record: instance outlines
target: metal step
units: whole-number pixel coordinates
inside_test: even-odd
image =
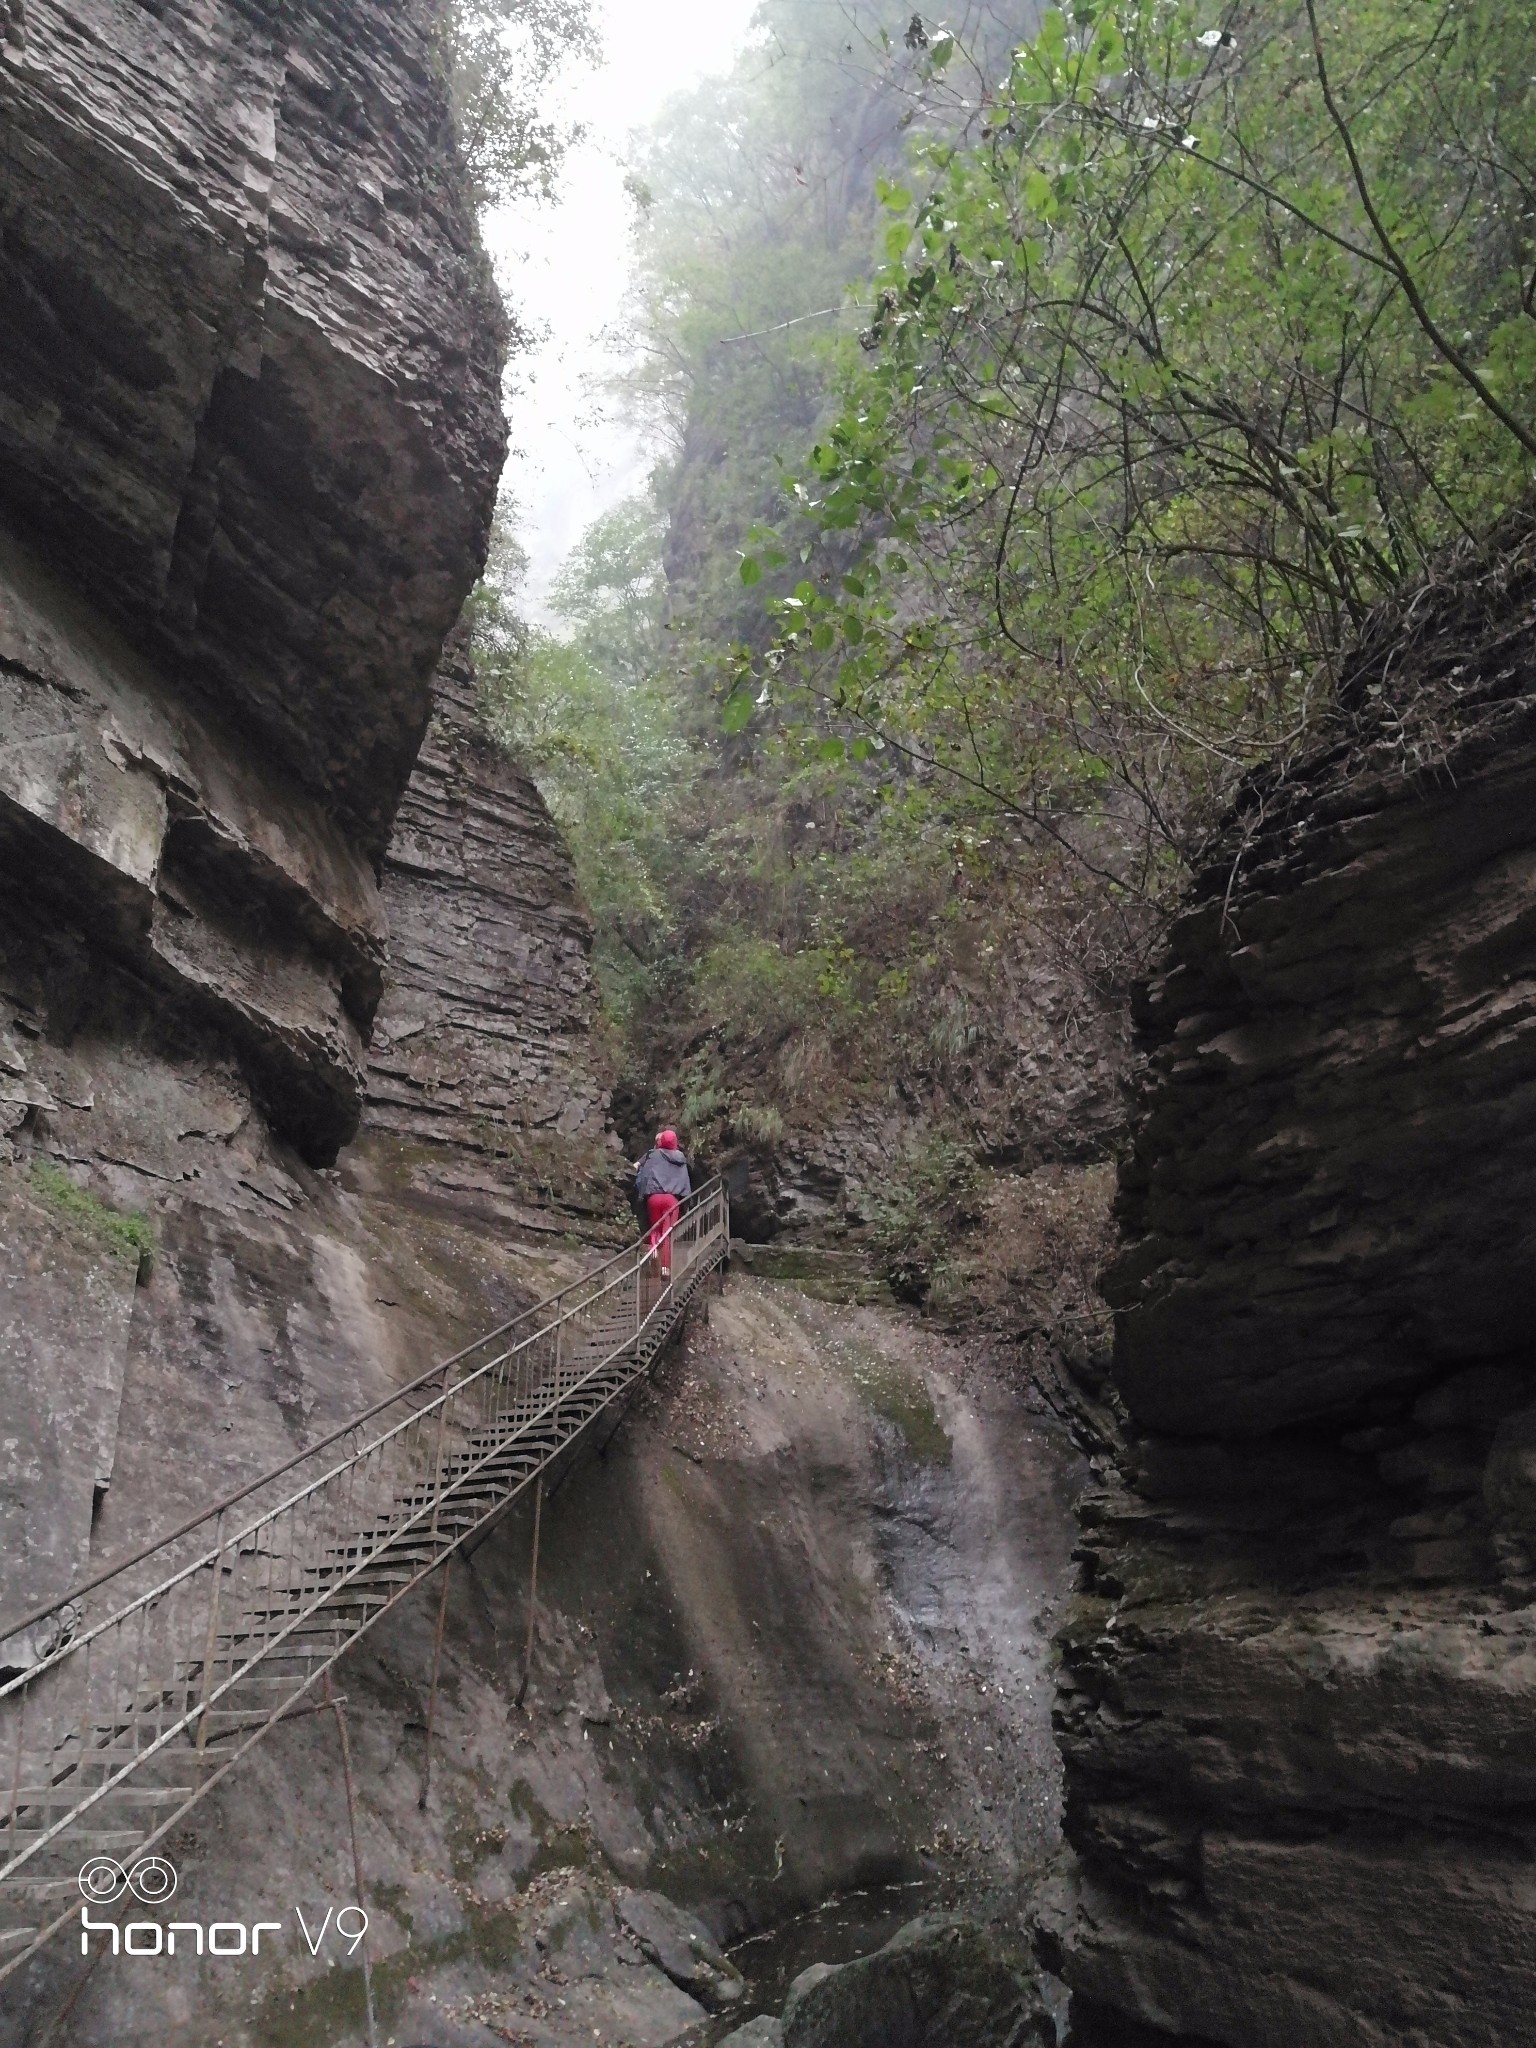
[[[122,1800],[135,1805],[169,1805],[191,1796],[194,1787],[159,1787],[126,1782],[101,1793],[102,1802]],[[57,1799],[58,1787],[46,1788],[23,1788],[17,1792],[17,1825],[23,1825],[25,1817],[22,1811],[24,1803],[30,1801],[52,1801]],[[0,1846],[9,1838],[9,1801],[0,1817]],[[80,1788],[83,1793],[89,1788]]]
[[[345,1461],[320,1483],[336,1485],[331,1505],[317,1510],[309,1491],[293,1494],[291,1520],[268,1519],[254,1541],[238,1541],[226,1574],[228,1610],[216,1616],[210,1675],[217,1702],[202,1710],[207,1624],[193,1612],[185,1624],[195,1640],[175,1646],[167,1675],[134,1671],[116,1704],[84,1734],[62,1716],[55,1746],[0,1755],[0,1776],[21,1774],[14,1801],[0,1783],[0,1856],[27,1856],[22,1869],[0,1870],[5,1902],[0,1929],[0,1979],[10,1974],[50,1921],[27,1916],[40,1900],[69,1896],[85,1853],[129,1852],[152,1832],[153,1814],[192,1803],[205,1786],[153,1782],[170,1770],[191,1777],[187,1743],[263,1732],[306,1698],[319,1674],[407,1590],[427,1577],[463,1537],[489,1519],[634,1384],[677,1325],[688,1298],[722,1255],[730,1223],[718,1197],[709,1239],[669,1291],[641,1304],[639,1327],[631,1304],[593,1321],[573,1303],[557,1370],[484,1419],[451,1413],[435,1455],[425,1457],[419,1435],[401,1458],[387,1503],[378,1465],[366,1473],[354,1515]],[[110,1663],[94,1694],[111,1702],[116,1688]],[[383,1439],[361,1445],[351,1464],[372,1456]],[[269,1582],[241,1591],[240,1574]],[[535,1334],[536,1310],[518,1327]]]
[[[68,1843],[71,1856],[79,1849],[87,1849],[99,1855],[109,1855],[113,1849],[134,1849],[151,1830],[146,1827],[72,1827],[67,1835],[59,1835],[60,1843]],[[37,1833],[42,1836],[46,1829],[38,1828]]]

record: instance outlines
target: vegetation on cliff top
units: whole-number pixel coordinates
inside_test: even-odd
[[[590,0],[454,0],[442,19],[443,62],[453,100],[460,148],[477,200],[487,205],[525,196],[550,196],[563,157],[580,132],[548,111],[561,72],[574,61],[596,62],[600,47],[591,16]]]
[[[1213,7],[1204,0],[1081,0],[1070,15],[1050,9],[986,101],[983,134],[963,148],[931,139],[915,151],[902,183],[881,183],[884,263],[868,288],[869,324],[839,366],[839,408],[794,478],[788,538],[742,560],[744,581],[774,572],[779,635],[767,655],[746,656],[725,724],[746,723],[770,677],[769,701],[807,706],[823,747],[866,756],[876,738],[937,764],[947,779],[1052,837],[1080,818],[1101,828],[1072,842],[1116,886],[1159,895],[1250,763],[1294,750],[1311,732],[1370,607],[1452,539],[1482,530],[1525,490],[1536,451],[1533,196],[1536,96],[1509,53],[1515,18],[1480,5]]]
[[[741,647],[773,630],[761,596],[738,576],[745,533],[780,506],[784,465],[797,461],[833,403],[838,334],[854,339],[844,293],[871,258],[877,168],[897,164],[917,120],[963,129],[969,89],[960,60],[941,78],[896,8],[838,10],[787,0],[767,10],[733,77],[683,97],[635,155],[631,179],[641,260],[634,367],[622,399],[655,425],[665,450],[646,497],[609,515],[574,556],[553,596],[561,633],[529,636],[516,621],[516,577],[496,562],[478,614],[481,665],[498,730],[530,760],[571,841],[598,926],[597,965],[635,1090],[666,1100],[695,1145],[776,1144],[788,1119],[828,1118],[859,1091],[878,1100],[890,1085],[954,1087],[978,1040],[977,1019],[1006,1007],[986,986],[1005,959],[1005,934],[979,928],[1006,899],[1033,900],[1040,877],[1019,870],[1019,834],[960,814],[918,776],[880,792],[862,788],[842,764],[801,759],[794,735],[775,729],[735,741],[720,728],[720,685]],[[1018,22],[992,27],[992,61],[1003,62]]]

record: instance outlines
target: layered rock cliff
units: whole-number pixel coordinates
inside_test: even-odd
[[[431,672],[484,550],[503,441],[498,391],[502,322],[458,169],[431,5],[371,6],[340,0],[176,0],[151,8],[120,0],[28,0],[8,8],[0,74],[0,480],[5,502],[67,576],[177,678],[319,797],[368,853],[378,854],[426,722]]]
[[[436,677],[433,720],[401,806],[383,869],[383,900],[390,932],[389,984],[373,1028],[363,1133],[346,1161],[352,1183],[497,1225],[548,1232],[613,1214],[616,1186],[606,1113],[610,1096],[595,1074],[589,1040],[594,1020],[590,919],[578,896],[569,855],[534,783],[487,736],[480,722],[465,635],[456,633]]]
[[[160,8],[31,0],[10,10],[0,72],[0,511],[0,826],[11,866],[51,928],[70,918],[164,1008],[207,1020],[234,1051],[274,1128],[319,1163],[352,1134],[361,1107],[362,1045],[380,992],[385,925],[373,871],[426,724],[436,659],[482,558],[505,438],[498,393],[502,321],[457,168],[431,8],[211,4]]]
[[[1125,1246],[1106,1289],[1118,1312],[1114,1374],[1129,1419],[1121,1457],[1106,1460],[1083,1510],[1083,1585],[1065,1638],[1058,1720],[1082,1890],[1062,1954],[1085,2042],[1204,2041],[1244,2048],[1371,2043],[1491,2048],[1536,2040],[1536,1928],[1529,1725],[1536,1702],[1536,1431],[1531,1190],[1536,1172],[1536,552],[1525,521],[1375,622],[1348,679],[1335,735],[1291,776],[1260,776],[1247,788],[1139,1006],[1146,1086],[1119,1198]]]
[[[0,20],[0,868],[0,1623],[285,1456],[544,1287],[545,1269],[518,1263],[475,1176],[488,1156],[524,1195],[540,1178],[522,1137],[547,1125],[559,1131],[571,1202],[591,1223],[606,1193],[602,1092],[586,1056],[588,934],[565,857],[531,786],[479,738],[461,649],[438,673],[444,641],[480,568],[505,442],[499,392],[503,326],[456,159],[433,0],[135,5],[27,0]],[[40,1646],[12,1640],[0,1663],[24,1664]]]

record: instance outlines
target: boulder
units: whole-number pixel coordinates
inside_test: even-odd
[[[759,2016],[729,2034],[718,2044],[718,2048],[783,2048],[784,2034],[781,2021],[771,2016]]]
[[[741,1975],[712,1941],[702,1923],[663,1896],[655,1892],[624,1891],[614,1901],[620,1922],[632,1935],[644,1955],[682,1989],[712,2011],[726,2010],[738,2001],[745,1987]]]
[[[783,2048],[1053,2048],[1056,2033],[1026,1957],[1011,1953],[995,1935],[963,1917],[929,1914],[911,1923],[873,1954],[841,1966],[816,1965],[794,1981],[783,2015]]]

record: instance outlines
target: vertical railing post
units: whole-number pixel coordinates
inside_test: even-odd
[[[451,1552],[442,1565],[443,1579],[436,1623],[430,1688],[424,1734],[424,1760],[422,1782],[417,1808],[425,1812],[429,1794],[431,1770],[433,1729],[452,1562]]]
[[[439,1510],[442,1486],[442,1474],[446,1427],[452,1375],[451,1365],[445,1370],[444,1383],[439,1412],[435,1451],[431,1526],[431,1538],[435,1541],[438,1532]]]
[[[522,1675],[514,1703],[520,1711],[524,1705],[530,1677],[535,1635],[537,1584],[540,1534],[544,1488],[542,1471],[536,1480],[535,1511],[533,1531],[527,1630]]]
[[[209,1706],[212,1688],[213,1666],[224,1571],[224,1541],[225,1511],[221,1510],[216,1523],[212,1589],[210,1596],[203,1662],[202,1689],[196,1743],[197,1754],[201,1758],[206,1748]]]
[[[24,1686],[20,1694],[16,1722],[16,1750],[11,1782],[8,1821],[8,1858],[14,1857],[16,1849],[17,1821],[23,1765],[26,1718],[34,1687],[29,1684]]]

